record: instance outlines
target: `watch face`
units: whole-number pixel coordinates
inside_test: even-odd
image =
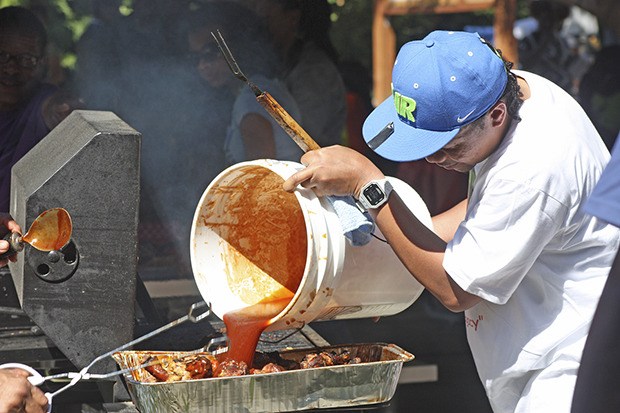
[[[385,194],[377,184],[373,183],[364,189],[363,193],[366,198],[373,206],[377,205],[385,198]]]

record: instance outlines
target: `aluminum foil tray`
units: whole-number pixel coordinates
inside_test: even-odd
[[[403,363],[413,360],[414,356],[394,344],[372,343],[306,349],[284,350],[279,352],[282,358],[299,361],[307,354],[322,351],[349,351],[352,357],[360,357],[363,363],[286,371],[273,373],[172,382],[147,383],[140,380],[146,372],[138,370],[126,374],[125,379],[134,404],[141,413],[240,412],[248,413],[285,412],[319,409],[347,408],[388,402],[394,396]],[[138,366],[146,356],[166,354],[175,355],[183,352],[125,351],[114,354],[114,358],[122,369]]]

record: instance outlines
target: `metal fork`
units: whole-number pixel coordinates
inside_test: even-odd
[[[249,80],[241,70],[230,50],[219,29],[217,29],[216,33],[212,32],[211,33],[224,57],[227,64],[235,76],[236,77],[241,80],[248,84],[251,89],[258,98],[264,92],[257,86]]]

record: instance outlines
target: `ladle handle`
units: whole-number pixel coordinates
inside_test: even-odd
[[[24,249],[24,245],[22,237],[19,233],[13,232],[6,235],[3,239],[9,243],[9,249],[4,253],[0,255],[0,260],[10,257],[23,250]]]

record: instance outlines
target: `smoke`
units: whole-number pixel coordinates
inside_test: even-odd
[[[195,66],[186,59],[187,52],[186,27],[187,15],[185,10],[153,16],[152,9],[147,18],[143,18],[144,14],[137,12],[127,17],[121,16],[109,21],[95,20],[78,43],[75,89],[85,99],[87,109],[112,111],[143,135],[141,153],[141,209],[140,213],[141,247],[140,265],[144,268],[166,268],[169,276],[192,277],[189,265],[189,239],[194,210],[206,186],[227,166],[222,150],[235,92],[214,89],[199,78]]]

